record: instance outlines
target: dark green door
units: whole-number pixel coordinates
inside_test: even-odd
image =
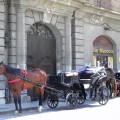
[[[47,74],[56,74],[56,46],[55,39],[52,33],[48,27],[42,24],[38,23],[37,23],[32,26],[31,27],[28,32],[27,39],[27,65],[28,69],[32,69],[34,67],[39,67],[47,72]]]

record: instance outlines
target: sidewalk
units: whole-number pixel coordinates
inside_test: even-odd
[[[14,103],[9,103],[11,104],[0,104],[0,115],[3,114],[10,113],[14,113],[15,109],[15,107]],[[29,101],[27,102],[23,102],[22,105],[22,110],[23,112],[29,110],[37,110],[39,102],[37,101],[32,101],[34,102]],[[65,102],[59,102],[59,103],[56,109],[54,110],[60,109],[58,110],[63,109],[68,109]],[[96,104],[95,103],[99,105],[98,102],[97,102],[90,100],[86,100],[84,104],[80,106],[85,106],[89,104],[94,104],[92,103]],[[51,107],[50,109],[46,103],[45,101],[43,104],[43,109],[46,111],[51,110]]]
[[[11,104],[0,104],[0,116],[1,114],[14,113],[15,111],[15,104],[13,103],[9,103]],[[29,101],[28,102],[24,102],[20,105],[22,105],[22,110],[23,112],[29,110],[37,110],[39,103],[38,101],[32,101],[34,102]],[[55,110],[59,109],[64,109],[62,108],[67,109],[66,104],[66,102],[59,102],[59,103],[56,109]],[[43,105],[43,110],[45,111],[54,110],[54,109],[49,108],[46,102],[44,102]]]
[[[14,112],[15,111],[15,107],[14,103],[9,103],[11,104],[0,104],[0,114],[6,114],[4,113]],[[23,111],[26,110],[33,109],[37,109],[39,102],[38,101],[35,101],[31,102],[24,102],[22,103],[22,107]]]

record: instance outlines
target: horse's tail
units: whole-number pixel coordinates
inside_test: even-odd
[[[116,97],[117,93],[117,82],[115,78],[113,86],[114,97]]]

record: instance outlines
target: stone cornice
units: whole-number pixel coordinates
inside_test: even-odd
[[[15,6],[19,6],[19,4],[25,6],[27,10],[28,9],[32,9],[45,12],[48,12],[49,9],[50,11],[51,12],[55,14],[63,14],[67,16],[68,15],[72,16],[74,10],[76,9],[74,5],[70,5],[70,2],[73,0],[64,0],[58,1],[60,0],[12,0],[12,4],[15,4]]]

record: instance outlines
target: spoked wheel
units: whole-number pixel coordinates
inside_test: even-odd
[[[66,97],[66,101],[68,108],[74,108],[75,107],[77,103],[77,99],[75,94],[73,93],[69,93]]]
[[[47,105],[51,108],[56,108],[58,105],[58,96],[55,94],[50,94],[49,96],[48,94],[47,101]]]
[[[108,102],[109,96],[109,92],[107,87],[105,86],[102,86],[98,87],[96,95],[97,101],[100,103],[98,104],[104,105]]]
[[[83,94],[82,93],[78,93],[76,97],[77,99],[77,103],[79,104],[83,104],[85,102],[85,98]]]

